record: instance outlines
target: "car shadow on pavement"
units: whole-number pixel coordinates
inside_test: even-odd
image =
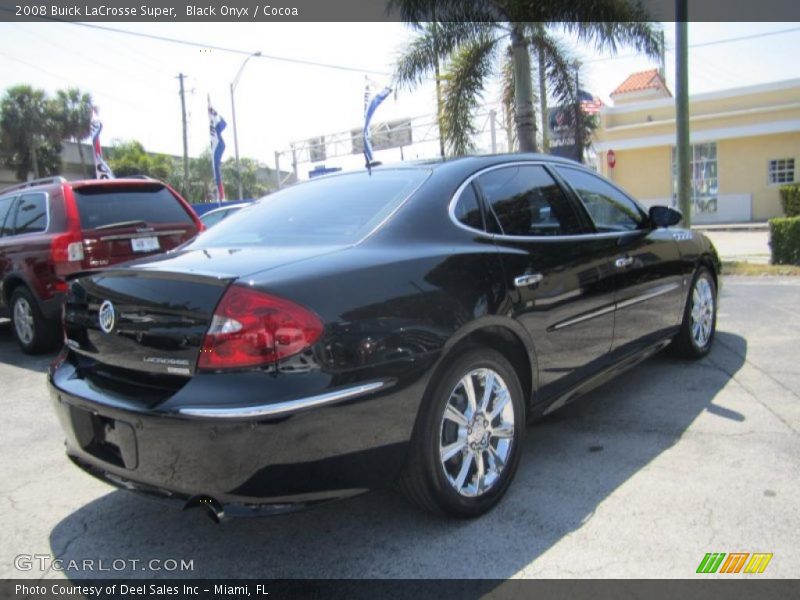
[[[33,356],[24,354],[15,339],[11,327],[11,321],[6,319],[0,319],[0,363],[5,363],[20,368],[39,372],[46,373],[49,366],[56,356],[57,352],[50,352]]]
[[[524,568],[535,571],[535,559],[594,517],[599,504],[673,446],[703,411],[738,423],[745,418],[737,412],[714,404],[715,397],[744,364],[748,347],[743,337],[720,331],[712,354],[698,362],[682,362],[660,354],[528,429],[521,465],[507,496],[492,512],[477,520],[442,519],[418,511],[393,492],[382,491],[284,516],[236,520],[216,526],[200,511],[181,512],[121,491],[114,491],[80,508],[57,524],[50,534],[51,554],[65,564],[83,559],[141,561],[110,572],[67,570],[64,574],[73,579],[99,577],[310,578],[509,578]],[[149,559],[193,560],[192,571],[145,570]]]

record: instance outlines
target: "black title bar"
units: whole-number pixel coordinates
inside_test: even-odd
[[[159,0],[0,0],[0,21],[10,22],[53,21],[119,22],[357,22],[400,21],[401,16],[398,10],[389,8],[389,0],[229,0],[219,1]],[[692,22],[715,21],[738,21],[755,22],[778,21],[800,21],[800,0],[760,0],[748,2],[729,0],[688,0],[688,15],[686,20]],[[639,0],[646,11],[648,21],[676,21],[676,0]],[[458,5],[451,0],[441,0],[436,12],[442,20],[468,20]],[[481,20],[508,20],[487,0],[474,14],[481,14]],[[572,0],[563,0],[566,7],[574,7]],[[593,20],[604,20],[599,12]],[[539,5],[534,2],[531,10],[538,10]]]

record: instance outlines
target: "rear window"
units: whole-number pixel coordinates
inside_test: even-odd
[[[360,240],[385,219],[428,178],[430,171],[418,169],[396,169],[338,175],[314,180],[291,187],[263,198],[247,208],[236,212],[199,236],[191,247],[269,246],[349,244]]]
[[[164,187],[137,186],[133,188],[116,188],[103,186],[74,189],[74,193],[83,229],[112,226],[116,224],[125,225],[131,222],[140,221],[150,224],[171,223],[193,223],[192,219],[175,196]]]

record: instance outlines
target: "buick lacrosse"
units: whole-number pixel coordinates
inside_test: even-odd
[[[713,246],[701,233],[677,227],[682,215],[667,207],[644,208],[614,184],[576,163],[543,155],[516,154],[386,166],[310,180],[268,196],[173,251],[111,268],[79,273],[70,279],[64,311],[65,347],[48,374],[51,395],[64,432],[68,457],[79,467],[115,486],[210,509],[213,516],[277,512],[395,484],[424,509],[467,518],[485,513],[504,495],[518,466],[527,423],[567,403],[664,348],[691,360],[707,355],[714,339],[720,264]]]

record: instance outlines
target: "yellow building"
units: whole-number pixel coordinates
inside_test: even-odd
[[[690,97],[690,125],[692,149],[692,177],[693,223],[722,223],[760,221],[783,214],[778,189],[781,184],[800,181],[800,79],[796,79],[695,95]],[[611,94],[615,106],[602,108],[594,143],[602,172],[646,204],[674,204],[675,177],[674,154],[676,135],[675,102],[657,69],[632,75]],[[608,153],[613,153],[616,165],[609,168]]]

